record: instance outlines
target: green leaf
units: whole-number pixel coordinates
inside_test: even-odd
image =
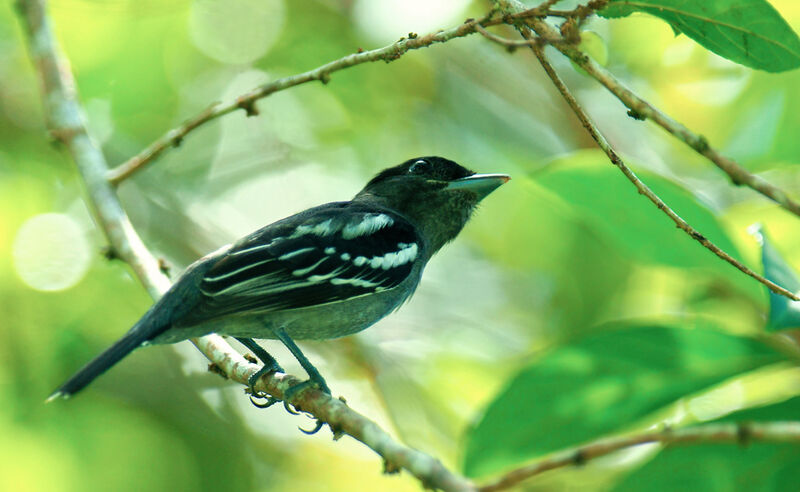
[[[764,267],[764,276],[769,280],[793,292],[800,292],[800,281],[789,265],[769,241],[761,226],[754,232],[762,247],[762,259]],[[792,300],[768,290],[770,308],[767,329],[771,331],[800,327],[800,302]]]
[[[620,248],[594,227],[588,227],[586,221],[561,199],[524,174],[514,173],[515,193],[495,194],[492,206],[504,213],[492,215],[477,214],[467,231],[491,261],[505,271],[512,272],[514,287],[507,292],[509,306],[519,306],[519,315],[528,320],[531,309],[539,319],[547,320],[547,328],[538,334],[543,337],[571,338],[577,333],[593,329],[601,319],[607,320],[624,288],[634,265],[628,250]],[[536,307],[532,307],[532,300],[541,295],[547,296],[547,302],[534,301]],[[764,294],[757,287],[757,294]]]
[[[777,361],[780,356],[757,341],[724,333],[705,325],[688,328],[629,323],[618,323],[606,326],[607,331],[557,348],[521,371],[489,406],[476,426],[469,431],[463,470],[470,476],[486,475],[553,451],[585,442],[621,428],[680,398],[738,374]]]
[[[662,264],[683,269],[703,269],[717,274],[757,299],[763,294],[757,283],[707,250],[675,226],[665,214],[637,192],[636,188],[598,151],[573,154],[551,164],[543,171],[538,172],[534,177],[538,184],[557,195],[576,209],[578,215],[588,221],[607,236],[621,253],[639,261]],[[710,210],[679,186],[661,177],[641,171],[639,177],[678,214],[705,236],[733,257],[741,259],[741,255]]]
[[[628,476],[615,488],[620,491],[661,490],[680,490],[727,491],[746,490],[795,491],[800,480],[800,453],[796,444],[786,443],[753,443],[745,447],[723,443],[668,447],[660,452],[655,458]],[[719,420],[740,422],[759,421],[796,420],[800,412],[800,396],[778,404],[733,413]]]
[[[746,409],[731,413],[713,421],[717,422],[739,422],[762,421],[780,421],[797,420],[800,415],[800,396],[798,396],[779,403],[758,407]]]
[[[709,50],[728,59],[746,66],[771,72],[786,71],[800,66],[800,39],[778,12],[765,0],[612,0],[599,14],[608,18],[624,17],[634,12],[648,13],[663,19],[677,32],[682,32]]]

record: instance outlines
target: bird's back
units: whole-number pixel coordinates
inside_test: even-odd
[[[251,338],[272,338],[268,327],[282,327],[295,339],[321,339],[343,336],[366,328],[393,310],[412,294],[418,283],[424,264],[425,245],[413,225],[397,213],[377,207],[350,202],[336,202],[313,208],[260,229],[231,246],[189,268],[161,302],[181,305],[167,311],[177,314],[169,322],[170,327],[154,339],[153,343],[170,343],[212,332]]]

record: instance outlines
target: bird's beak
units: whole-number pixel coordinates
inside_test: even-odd
[[[474,192],[479,196],[479,200],[484,198],[501,185],[511,180],[510,176],[503,174],[473,174],[473,175],[458,179],[451,182],[447,185],[446,189],[453,190],[468,190]]]

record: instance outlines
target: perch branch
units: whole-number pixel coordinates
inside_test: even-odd
[[[68,61],[61,53],[43,0],[23,0],[18,3],[21,15],[28,32],[30,53],[41,81],[46,116],[51,134],[66,146],[79,171],[88,195],[88,202],[116,257],[128,263],[152,297],[156,299],[169,289],[170,282],[160,270],[158,263],[136,233],[112,186],[106,177],[107,165],[104,156],[88,135]],[[347,434],[367,445],[384,459],[388,471],[407,470],[428,487],[451,491],[470,491],[476,489],[468,480],[449,471],[435,458],[397,443],[375,423],[346,406],[343,402],[317,390],[306,390],[295,395],[288,403],[329,424],[335,436]],[[246,386],[250,375],[259,367],[248,362],[218,335],[210,335],[191,340],[207,357],[231,379]],[[272,374],[261,378],[256,388],[282,399],[287,387],[300,381],[291,375]]]
[[[187,134],[206,123],[242,108],[248,116],[257,115],[256,101],[288,88],[314,81],[329,83],[332,73],[364,63],[381,61],[390,62],[399,58],[409,51],[423,48],[475,33],[477,28],[550,15],[547,5],[519,11],[501,18],[492,11],[479,20],[469,19],[458,26],[422,36],[412,33],[396,42],[382,48],[354,53],[325,64],[306,72],[278,79],[260,86],[228,103],[215,103],[177,127],[170,130],[134,157],[107,172],[107,179],[114,184],[118,184],[148,164],[169,148],[178,146]]]
[[[592,138],[615,166],[628,178],[641,194],[648,198],[654,205],[668,216],[675,224],[679,228],[691,237],[720,258],[767,287],[771,291],[796,301],[800,299],[797,295],[758,274],[731,256],[709,240],[676,213],[645,184],[635,174],[622,160],[588,116],[544,55],[543,47],[534,39],[531,29],[524,25],[517,25],[518,29],[526,41],[530,42],[530,47],[551,80]],[[515,9],[518,2],[511,0],[502,2],[505,9]],[[558,36],[552,32],[546,32],[547,36]]]
[[[668,446],[680,444],[727,443],[745,445],[752,441],[800,443],[800,421],[784,421],[786,422],[715,423],[674,430],[668,429],[624,437],[618,437],[599,440],[583,446],[558,452],[550,457],[538,460],[507,473],[498,479],[479,487],[480,492],[492,492],[509,489],[522,481],[547,471],[568,466],[585,464],[589,460],[624,449],[648,443],[661,443]]]
[[[760,193],[790,212],[800,217],[800,203],[790,198],[784,191],[760,177],[749,172],[733,160],[723,155],[708,143],[706,138],[695,133],[636,94],[628,88],[611,73],[572,44],[563,42],[551,44],[605,87],[625,105],[637,119],[650,119],[669,133],[709,160],[727,175],[733,184],[739,186],[744,185]],[[543,40],[557,39],[560,35],[555,29],[541,19],[530,18],[527,22]]]

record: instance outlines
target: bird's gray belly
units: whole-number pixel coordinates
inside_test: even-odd
[[[336,338],[352,334],[367,328],[397,308],[413,293],[419,280],[420,273],[414,272],[401,284],[391,289],[346,300],[303,308],[242,315],[235,315],[190,326],[174,326],[154,339],[154,343],[172,343],[189,338],[201,336],[212,332],[228,336],[262,339],[277,339],[272,329],[283,328],[290,337],[296,340],[314,340]]]

